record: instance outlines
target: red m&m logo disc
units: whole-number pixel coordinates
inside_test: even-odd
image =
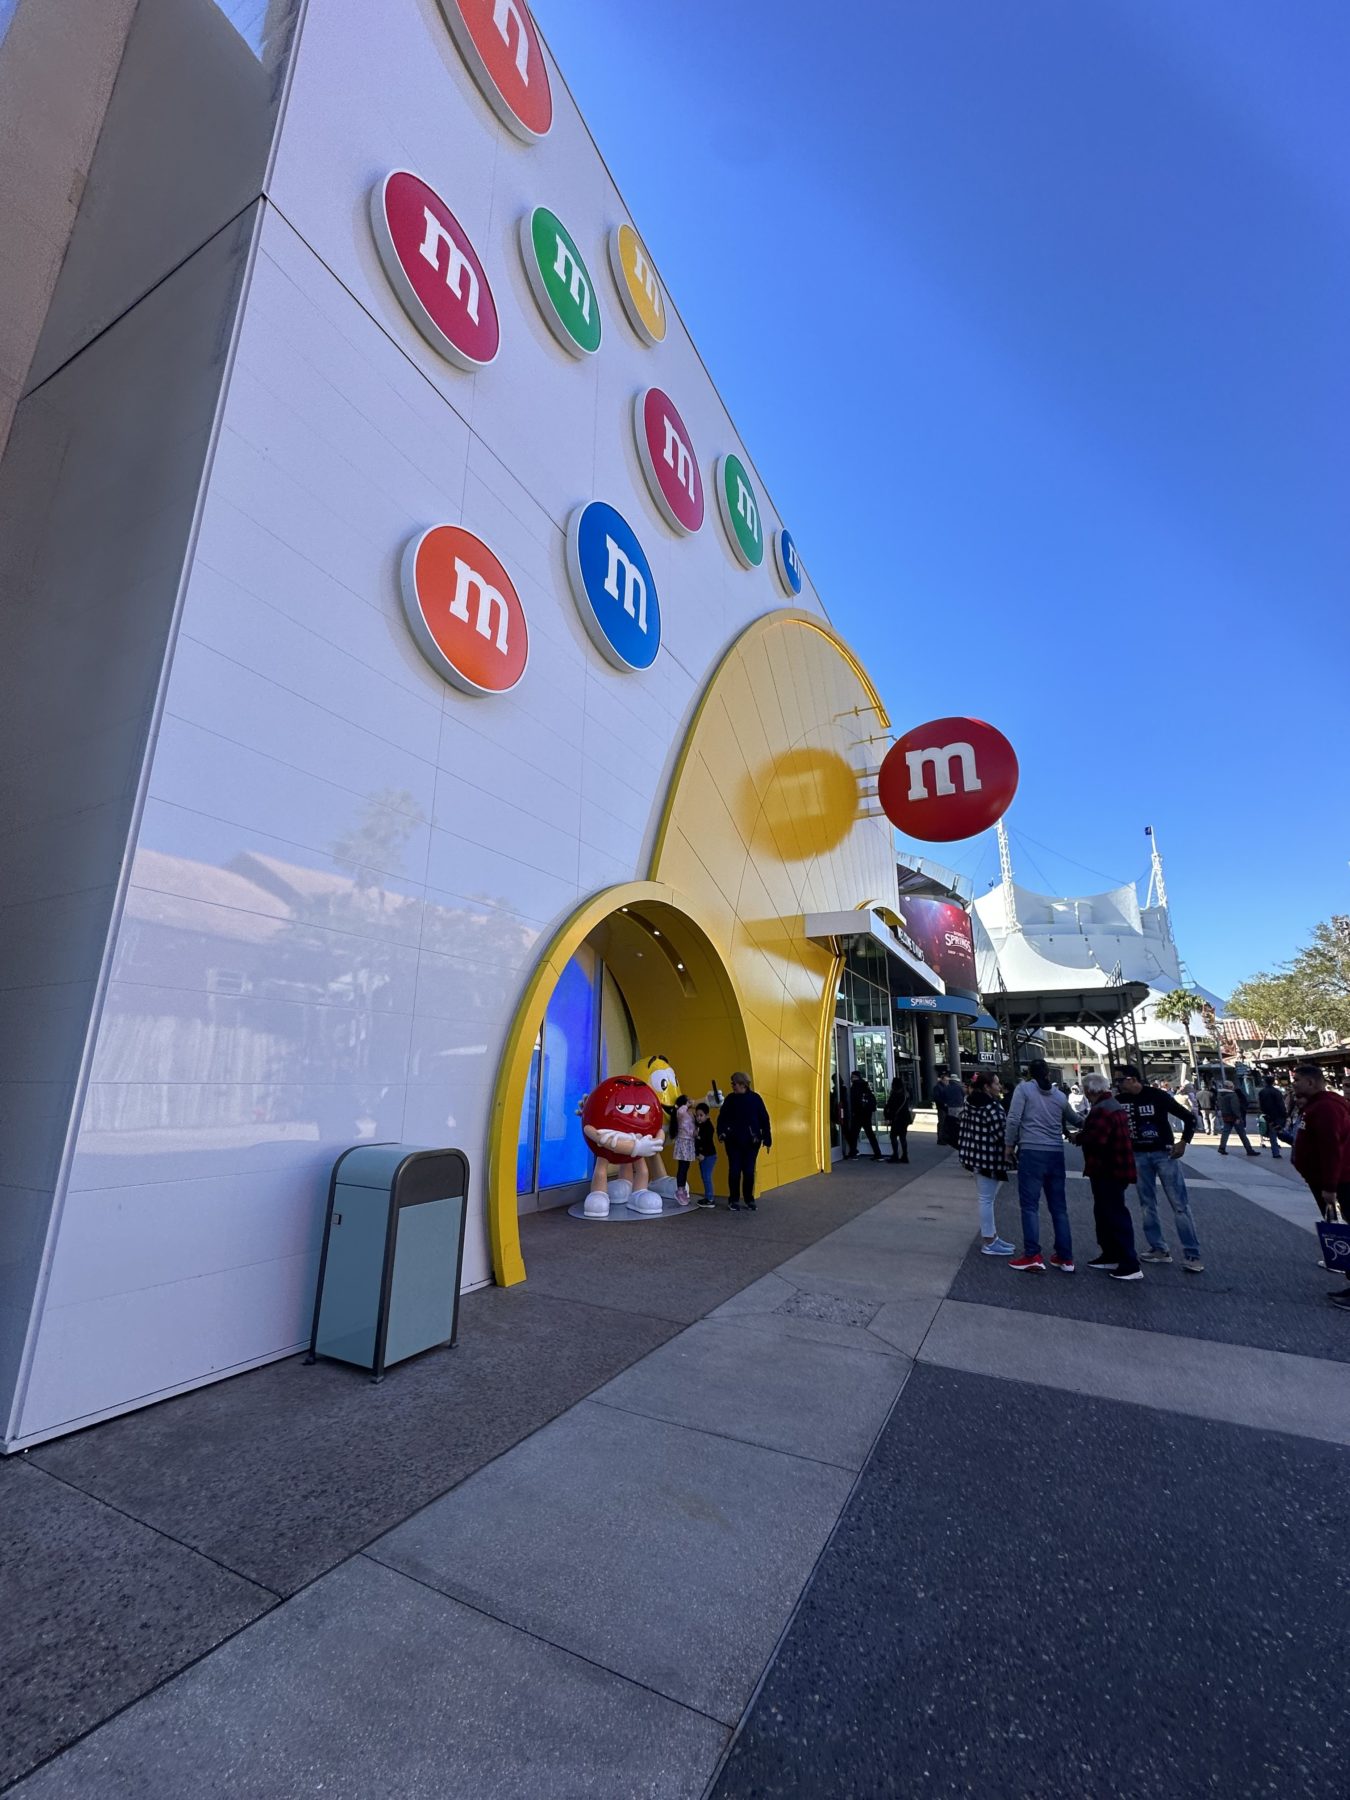
[[[500,326],[495,300],[485,270],[467,234],[441,197],[422,178],[402,169],[389,174],[372,190],[371,209],[374,237],[386,274],[413,322],[432,346],[460,367],[473,371],[493,362],[500,344]]]
[[[1006,811],[1016,792],[1019,776],[1018,760],[1011,744],[1001,732],[985,722],[965,717],[946,717],[909,730],[896,741],[882,763],[878,779],[878,797],[885,814],[898,829],[921,841],[948,842],[973,836],[993,825]]]
[[[669,396],[654,386],[636,396],[634,421],[636,442],[648,486],[661,514],[674,529],[683,534],[695,534],[702,526],[705,510],[704,489],[690,434]]]

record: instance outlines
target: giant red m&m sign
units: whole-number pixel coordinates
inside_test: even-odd
[[[921,841],[946,842],[970,837],[990,827],[1007,811],[1018,786],[1019,770],[1014,748],[1002,733],[982,720],[948,716],[908,730],[896,741],[882,763],[878,780],[878,796],[885,814],[899,830]]]

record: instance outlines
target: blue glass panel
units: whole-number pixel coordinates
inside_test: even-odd
[[[541,1081],[541,1120],[538,1180],[540,1190],[587,1178],[593,1159],[582,1133],[578,1107],[596,1081],[598,963],[594,953],[584,950],[566,966],[549,1003],[544,1024]]]
[[[532,1053],[521,1117],[518,1145],[517,1172],[517,1193],[529,1193],[534,1191],[534,1150],[538,1119],[540,1049],[537,1043]]]

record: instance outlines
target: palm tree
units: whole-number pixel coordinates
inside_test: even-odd
[[[1205,1001],[1200,994],[1179,987],[1161,996],[1154,1006],[1155,1017],[1160,1021],[1181,1024],[1185,1035],[1191,1071],[1194,1075],[1198,1069],[1195,1046],[1191,1029],[1191,1016],[1201,1011]]]

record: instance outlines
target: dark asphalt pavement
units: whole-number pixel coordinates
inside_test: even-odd
[[[1256,1800],[1345,1800],[1350,1793],[1350,1745],[1345,1706],[1350,1591],[1343,1548],[1350,1451],[1336,1446],[918,1365],[891,1416],[714,1789],[716,1800],[870,1800],[964,1795],[972,1800]]]

